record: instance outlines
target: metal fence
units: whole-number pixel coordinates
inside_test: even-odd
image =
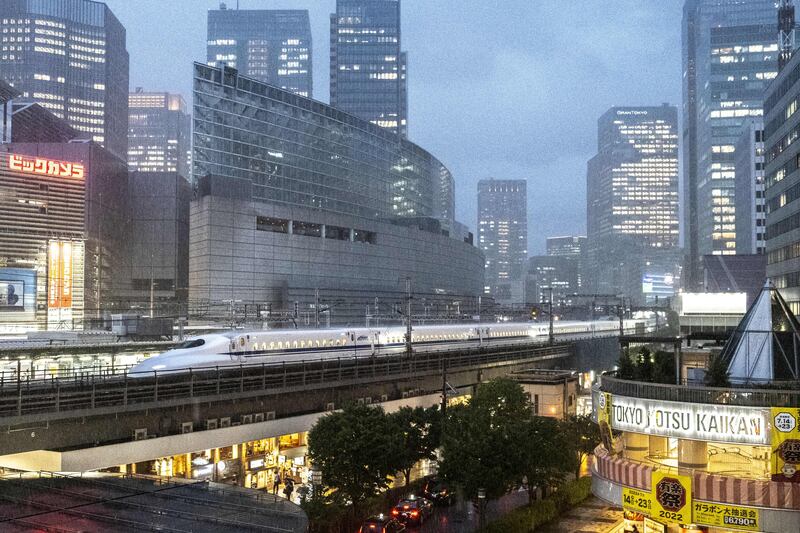
[[[604,375],[601,378],[600,390],[616,395],[629,397],[678,402],[735,405],[757,407],[800,407],[800,383],[795,382],[793,387],[787,383],[774,384],[772,389],[767,385],[763,388],[721,388],[648,383],[625,380]]]
[[[284,391],[317,389],[353,383],[365,383],[385,381],[389,378],[417,377],[442,374],[443,369],[483,368],[559,358],[572,354],[568,344],[532,349],[528,347],[490,351],[483,349],[462,349],[458,351],[422,353],[411,356],[344,357],[310,360],[292,363],[272,363],[189,369],[185,371],[157,371],[135,375],[95,375],[67,380],[56,378],[6,382],[0,390],[0,418],[9,423],[21,422],[22,417],[42,422],[46,420],[86,414],[103,414],[184,404],[189,402],[207,401],[224,397],[241,398]]]

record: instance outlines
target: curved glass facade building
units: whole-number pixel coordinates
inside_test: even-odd
[[[452,176],[445,166],[428,152],[399,135],[327,105],[238,74],[235,69],[194,64],[193,178],[198,191],[192,207],[190,275],[190,300],[211,305],[232,299],[276,309],[305,310],[318,297],[338,300],[336,314],[350,321],[365,315],[364,302],[369,302],[376,316],[387,312],[375,296],[395,299],[405,293],[405,279],[411,277],[415,294],[430,294],[430,302],[465,297],[478,299],[483,283],[483,256],[460,231],[454,231]]]

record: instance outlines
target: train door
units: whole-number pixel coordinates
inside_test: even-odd
[[[379,336],[378,332],[372,332],[370,336],[370,343],[371,355],[376,355],[377,353],[378,348],[379,344]]]

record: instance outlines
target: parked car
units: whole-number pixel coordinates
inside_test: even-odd
[[[359,529],[359,533],[400,533],[405,531],[405,525],[401,523],[393,517],[381,514],[376,516],[371,517],[365,521]]]
[[[426,519],[432,515],[433,510],[433,506],[432,502],[424,498],[418,497],[412,495],[399,501],[397,505],[392,510],[392,516],[406,524],[412,524],[421,525]]]
[[[443,505],[450,506],[454,501],[454,495],[448,486],[436,477],[425,482],[423,489],[423,493],[426,499],[431,500],[436,505]]]

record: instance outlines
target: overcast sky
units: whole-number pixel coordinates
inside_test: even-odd
[[[585,233],[585,164],[596,148],[596,119],[613,105],[658,105],[665,101],[680,106],[681,88],[680,28],[682,0],[495,0],[402,0],[402,46],[409,54],[409,137],[447,164],[456,179],[457,218],[475,229],[477,180],[488,177],[528,180],[528,226],[531,254],[543,253],[546,236]],[[218,0],[105,0],[127,29],[131,87],[180,92],[191,102],[191,62],[206,60],[206,12],[219,6]],[[241,9],[308,8],[312,22],[315,98],[328,102],[329,14],[335,9],[335,0],[240,0]],[[236,6],[236,0],[227,0],[228,7]]]

